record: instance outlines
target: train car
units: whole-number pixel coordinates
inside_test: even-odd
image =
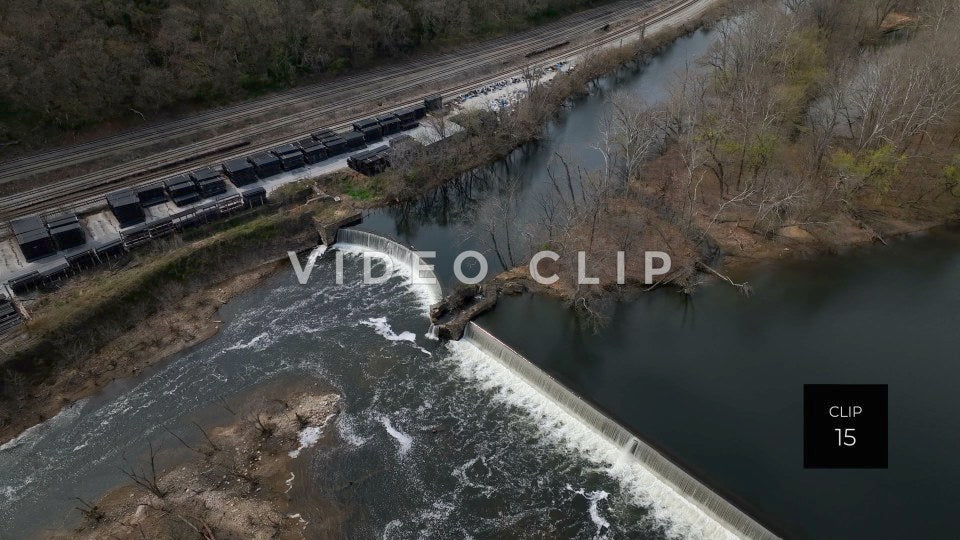
[[[304,156],[306,163],[313,164],[317,163],[323,160],[327,157],[327,152],[323,144],[311,137],[303,139],[297,142]]]
[[[253,164],[244,158],[239,158],[226,161],[222,164],[222,169],[234,185],[238,187],[250,184],[258,180]]]
[[[260,186],[255,186],[257,187],[248,188],[241,191],[241,195],[244,203],[247,207],[253,207],[265,204],[266,200],[266,192],[264,188]]]
[[[137,188],[137,195],[143,207],[148,207],[165,203],[168,199],[164,185],[161,183],[155,183],[149,185]]]
[[[10,228],[14,235],[30,232],[36,230],[45,228],[45,223],[39,216],[34,215],[24,217],[15,219],[10,221]]]
[[[365,128],[373,126],[380,125],[376,118],[368,118],[366,119],[358,120],[352,124],[353,131],[361,131]]]
[[[182,174],[165,180],[163,182],[170,199],[178,206],[184,206],[200,200],[200,195],[197,186],[192,178],[186,174]]]
[[[381,140],[383,136],[382,129],[379,125],[365,128],[360,132],[363,136],[366,143],[370,143],[375,142]]]
[[[340,136],[335,135],[324,139],[323,138],[322,143],[326,149],[328,156],[333,156],[341,154],[347,150],[346,141]]]
[[[383,130],[379,122],[374,118],[369,118],[353,123],[353,127],[354,131],[362,133],[366,142],[373,142],[381,139],[383,134]]]
[[[365,139],[363,133],[352,131],[354,132],[346,132],[342,134],[342,138],[345,142],[345,147],[347,151],[357,150],[365,147]]]
[[[387,146],[380,146],[354,155],[348,158],[348,166],[362,174],[369,175],[374,175],[379,173],[386,169],[390,165],[389,158],[389,151]]]
[[[272,149],[271,153],[280,159],[283,170],[291,170],[305,166],[305,160],[304,155],[298,146],[291,144],[286,144],[279,147]]]
[[[48,230],[44,228],[27,231],[15,235],[16,241],[22,252],[26,261],[31,262],[54,254],[57,250],[56,245]]]
[[[203,198],[208,198],[226,192],[226,187],[225,182],[221,175],[216,171],[210,168],[202,168],[190,173],[190,177],[194,180],[200,193]]]
[[[418,119],[425,117],[425,108],[421,103],[420,105],[403,108],[395,112],[396,115],[401,123],[400,129],[405,130],[412,129],[418,125]]]
[[[69,223],[48,229],[51,236],[54,240],[60,250],[64,250],[82,245],[86,243],[85,232],[79,223]]]
[[[424,106],[426,111],[433,111],[441,109],[443,105],[442,95],[438,94],[435,94],[424,98]]]
[[[63,250],[82,245],[86,242],[85,232],[79,222],[79,219],[76,213],[68,212],[47,216],[45,220],[48,231],[60,250]]]
[[[282,172],[281,162],[279,158],[268,152],[264,152],[248,158],[253,167],[260,179],[264,179]]]
[[[383,136],[400,132],[401,127],[401,122],[395,113],[390,113],[388,114],[378,115],[376,118],[381,128]]]
[[[108,204],[112,212],[120,224],[121,228],[125,228],[145,221],[145,214],[139,199],[135,193],[127,190],[123,190],[106,195]]]
[[[48,229],[58,227],[63,225],[79,223],[79,218],[75,212],[63,212],[62,213],[52,214],[45,216],[44,220]]]
[[[17,275],[8,281],[9,286],[15,293],[22,294],[36,287],[40,282],[40,275],[38,271],[34,270]]]
[[[323,140],[332,136],[336,136],[338,134],[334,130],[330,129],[323,129],[311,135],[311,137],[315,140],[319,142]]]

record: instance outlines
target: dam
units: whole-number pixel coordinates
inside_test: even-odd
[[[595,433],[597,437],[622,453],[616,458],[634,460],[700,510],[739,536],[753,539],[772,540],[779,537],[668,459],[650,445],[616,422],[494,336],[475,322],[470,322],[462,340],[483,352],[541,395],[543,400],[549,400],[570,417]],[[409,269],[427,264],[412,250],[395,241],[373,233],[355,229],[342,229],[337,233],[338,244],[342,242],[388,255]],[[427,286],[430,301],[437,302],[442,296],[442,290],[433,271],[424,271],[421,277],[430,278],[433,284]]]
[[[315,274],[308,285],[299,285],[293,271],[285,271],[221,308],[222,328],[218,335],[134,378],[119,381],[0,447],[0,528],[38,537],[77,524],[76,497],[93,502],[109,490],[129,482],[117,465],[143,463],[149,445],[162,448],[161,463],[175,465],[176,434],[188,442],[201,438],[195,422],[207,429],[232,421],[231,412],[265,384],[279,387],[312,378],[342,396],[342,410],[335,423],[335,445],[304,449],[295,461],[289,496],[297,500],[304,521],[319,523],[326,518],[311,501],[332,501],[347,511],[342,534],[353,537],[419,538],[459,534],[481,537],[611,537],[659,540],[682,537],[734,538],[737,534],[566,412],[469,341],[442,342],[429,338],[427,311],[440,289],[409,283],[410,254],[400,245],[359,231],[342,234],[340,244],[317,256]],[[376,274],[391,276],[383,284],[362,285],[363,253],[376,248],[394,255],[387,261],[376,258]],[[343,253],[344,284],[338,286],[334,275],[337,250]]]

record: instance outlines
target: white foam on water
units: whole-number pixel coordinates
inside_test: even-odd
[[[299,444],[298,448],[289,452],[288,455],[292,458],[297,458],[304,449],[314,446],[320,439],[324,432],[325,427],[329,421],[334,415],[330,413],[319,426],[309,426],[301,430],[298,436]]]
[[[414,345],[417,349],[429,356],[430,352],[416,344],[416,334],[409,331],[404,331],[398,334],[393,330],[386,317],[372,317],[360,323],[366,326],[372,327],[377,334],[392,342],[409,342]]]
[[[447,522],[449,517],[456,508],[453,503],[442,501],[435,501],[432,505],[430,509],[422,511],[419,517],[420,521],[424,522],[428,527],[420,530],[420,538],[429,538],[436,537],[439,531],[434,530],[435,527],[442,526]]]
[[[270,334],[263,332],[246,342],[242,342],[226,348],[225,350],[237,350],[248,349],[254,346]]]
[[[391,277],[404,277],[404,285],[410,288],[420,301],[421,307],[424,313],[428,313],[430,307],[440,301],[441,294],[439,285],[414,282],[413,278],[413,266],[397,257],[378,249],[348,242],[339,242],[334,245],[336,249],[345,253],[360,256],[364,253],[379,253],[387,256],[387,261],[380,257],[375,259],[375,263],[387,264],[386,270]],[[381,241],[394,245],[395,249],[404,250],[412,256],[413,251],[382,237],[378,237]]]
[[[30,474],[17,484],[13,485],[6,485],[0,486],[0,502],[7,503],[13,502],[20,499],[29,486],[34,482],[35,478],[33,474]]]
[[[337,423],[337,431],[342,439],[354,447],[359,447],[366,443],[369,437],[364,437],[358,434],[355,428],[353,419],[349,416],[341,413]]]
[[[38,424],[32,426],[28,428],[15,437],[0,446],[0,452],[12,451],[17,448],[23,447],[22,451],[32,448],[37,443],[44,433],[57,426],[70,421],[78,417],[82,406],[86,403],[87,399],[81,399],[64,408],[56,415]]]
[[[461,340],[447,343],[459,374],[466,379],[475,382],[481,389],[491,391],[495,400],[519,408],[528,415],[547,438],[576,452],[593,462],[598,470],[617,480],[631,504],[649,509],[655,526],[662,528],[667,535],[673,538],[688,538],[733,539],[738,537],[709,516],[684,496],[662,481],[639,462],[623,458],[623,450],[602,437],[593,429],[574,417],[504,366],[472,344]]]
[[[583,487],[575,491],[568,483],[566,489],[584,497],[588,500],[589,504],[588,512],[591,520],[597,527],[594,538],[606,538],[605,531],[609,530],[611,523],[601,516],[598,505],[599,501],[608,499],[609,493],[603,490],[594,491],[587,493]]]
[[[327,245],[321,244],[311,251],[307,263],[310,265],[315,265],[316,261],[328,250]]]
[[[402,525],[402,521],[396,519],[389,522],[385,527],[383,533],[381,537],[385,540],[391,537],[391,533],[399,530]]]
[[[301,451],[314,445],[318,442],[322,434],[322,428],[315,426],[312,426],[305,428],[299,432],[299,447],[295,450],[289,451],[289,456],[292,458],[297,458],[300,454]]]
[[[399,445],[398,453],[402,456],[408,452],[412,446],[413,440],[412,436],[395,428],[388,417],[381,415],[380,420],[389,435],[398,441]]]

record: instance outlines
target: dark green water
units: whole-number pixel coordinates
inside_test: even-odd
[[[607,327],[595,334],[581,327],[559,302],[539,297],[508,297],[479,322],[526,356],[608,410],[636,432],[657,443],[705,480],[741,500],[769,524],[795,538],[947,538],[956,535],[955,509],[960,501],[960,469],[955,458],[960,445],[960,413],[955,386],[960,378],[960,332],[956,331],[960,302],[960,232],[943,232],[916,239],[816,260],[770,265],[746,276],[756,293],[748,299],[723,284],[711,284],[689,297],[664,289],[618,306]],[[885,470],[804,470],[802,454],[802,385],[806,383],[889,384],[889,468]]]
[[[960,334],[956,330],[960,301],[960,234],[945,232],[834,257],[766,266],[746,276],[756,293],[747,299],[722,284],[710,284],[689,297],[664,289],[619,304],[608,325],[594,334],[557,301],[529,296],[508,297],[480,322],[533,361],[553,373],[778,531],[792,538],[947,538],[956,536],[952,511],[960,505],[960,471],[953,457],[960,445],[954,385],[960,377]],[[223,395],[237,399],[255,387],[304,374],[320,377],[344,395],[346,409],[336,426],[343,445],[306,454],[296,473],[306,496],[331,497],[356,511],[347,527],[357,537],[618,537],[714,537],[719,532],[639,471],[614,471],[610,450],[547,411],[545,401],[518,385],[479,352],[459,343],[440,346],[425,338],[424,302],[400,280],[373,289],[320,282],[305,290],[285,275],[231,304],[223,316],[229,322],[217,337],[141,378],[124,382],[70,410],[0,452],[0,537],[16,538],[64,524],[75,495],[93,498],[123,480],[116,468],[123,455],[139,456],[149,441],[163,437],[162,424],[180,430]],[[437,250],[437,272],[449,281],[453,257],[464,247],[490,252],[472,226],[486,201],[501,194],[506,176],[521,185],[520,208],[534,207],[554,151],[576,155],[585,168],[600,163],[593,146],[611,91],[627,91],[646,102],[659,100],[675,73],[688,67],[713,41],[709,33],[700,32],[678,42],[641,71],[605,80],[594,96],[578,101],[549,131],[549,140],[518,152],[492,169],[500,175],[477,174],[408,206],[368,215],[363,228],[388,234],[420,249]],[[890,384],[890,467],[886,470],[803,470],[800,394],[804,383],[881,383]],[[328,489],[359,478],[371,478],[340,494]],[[329,254],[319,272],[330,274]],[[447,435],[432,434],[439,424]]]
[[[595,335],[557,301],[534,297],[504,298],[496,310],[479,321],[499,337],[609,411],[631,429],[660,445],[675,459],[783,535],[804,538],[939,538],[956,536],[952,510],[960,506],[960,469],[953,456],[960,447],[960,411],[953,388],[960,375],[960,335],[956,328],[960,305],[960,236],[943,232],[844,255],[756,268],[747,278],[757,293],[746,299],[725,285],[711,284],[689,298],[672,291],[659,291],[619,305],[607,326]],[[695,68],[695,61],[713,42],[709,32],[700,32],[679,41],[639,73],[608,79],[594,95],[577,103],[550,128],[548,140],[515,153],[507,161],[408,206],[370,215],[363,227],[390,235],[421,250],[437,250],[437,273],[450,280],[452,259],[462,248],[485,252],[493,273],[500,270],[489,244],[476,234],[474,224],[486,201],[504,192],[506,176],[521,187],[517,205],[529,215],[546,186],[547,168],[558,150],[587,168],[600,166],[595,146],[612,93],[629,92],[635,99],[656,103],[679,71]],[[878,383],[890,385],[890,465],[888,470],[803,470],[802,465],[802,386],[806,383]]]

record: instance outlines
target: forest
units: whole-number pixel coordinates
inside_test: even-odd
[[[960,6],[953,0],[850,0],[790,0],[758,2],[744,13],[716,23],[717,42],[699,64],[671,81],[669,99],[652,106],[623,95],[613,97],[605,144],[612,166],[596,173],[571,175],[585,195],[546,207],[540,228],[560,254],[584,249],[592,258],[617,249],[661,248],[676,255],[677,270],[668,280],[687,289],[706,274],[716,274],[748,293],[748,285],[735,283],[708,265],[721,264],[728,270],[766,260],[812,253],[838,251],[853,245],[878,243],[954,221],[960,210],[960,57]],[[568,294],[581,302],[598,291],[579,287]],[[561,186],[572,180],[560,167]]]
[[[330,75],[408,55],[422,49],[437,48],[514,31],[603,0],[464,0],[453,2],[434,0],[8,0],[0,3],[0,145],[37,145],[52,137],[119,118],[148,119],[160,113],[225,103],[274,89],[293,86],[311,76]]]

